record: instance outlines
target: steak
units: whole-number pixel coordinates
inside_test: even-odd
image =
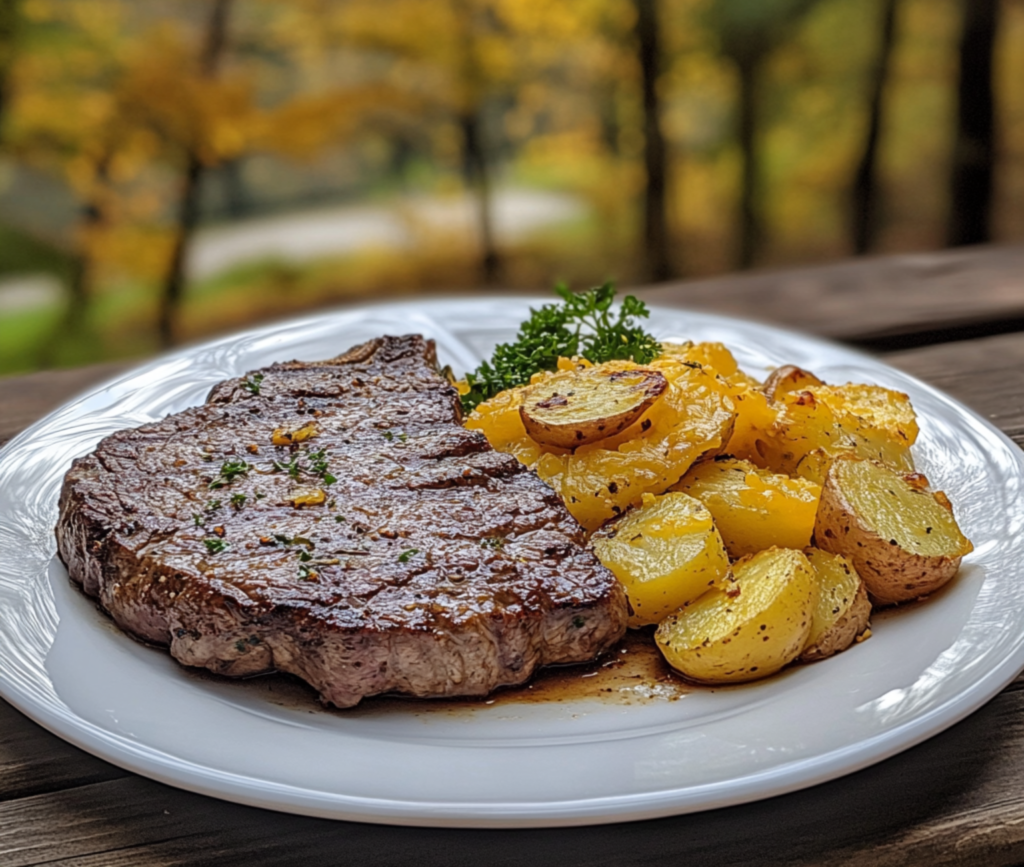
[[[73,580],[98,601],[122,629],[147,642],[168,646],[177,661],[233,677],[283,670],[310,682],[326,703],[348,708],[369,695],[392,692],[424,697],[485,695],[497,687],[524,683],[539,666],[587,661],[616,643],[625,632],[627,608],[623,589],[586,546],[586,535],[551,489],[512,457],[493,451],[481,433],[463,429],[457,392],[437,371],[434,344],[419,336],[377,338],[328,361],[280,363],[215,386],[205,404],[103,439],[92,454],[76,460],[64,478],[56,533],[59,553]]]

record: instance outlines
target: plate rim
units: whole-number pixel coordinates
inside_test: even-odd
[[[1024,646],[1013,656],[1005,656],[969,686],[938,706],[871,737],[831,752],[732,780],[710,783],[686,790],[692,794],[680,800],[678,790],[567,800],[547,804],[506,802],[496,805],[440,800],[430,803],[320,793],[201,766],[146,745],[140,747],[74,714],[58,714],[8,679],[0,680],[0,695],[19,711],[60,738],[123,769],[200,794],[267,809],[316,817],[405,826],[469,828],[562,827],[635,821],[701,811],[756,801],[813,786],[868,767],[917,745],[961,721],[1001,692],[1024,667]],[[26,428],[0,449],[0,465],[41,430],[50,426],[59,415],[124,381],[161,367],[170,361],[254,336],[348,312],[410,307],[409,300],[324,311],[317,315],[295,317],[179,348],[149,360],[81,392]],[[736,323],[833,350],[896,371],[917,387],[948,404],[1009,446],[1019,474],[1024,478],[1024,451],[994,424],[939,389],[871,355],[830,340],[739,317],[653,305],[652,316],[660,309],[677,316],[691,314],[707,322]],[[488,299],[434,298],[413,303],[420,309],[454,303],[469,305],[508,301],[547,303],[551,300],[534,295]],[[291,801],[272,795],[288,789]],[[547,817],[536,816],[542,806]]]

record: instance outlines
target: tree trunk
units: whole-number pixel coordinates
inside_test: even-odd
[[[895,25],[897,0],[882,0],[880,41],[878,54],[870,75],[868,102],[868,123],[864,141],[864,148],[854,176],[851,207],[851,223],[853,247],[856,254],[865,254],[875,245],[879,228],[879,211],[877,201],[877,171],[878,151],[883,113],[885,84],[888,78],[895,39]]]
[[[56,364],[58,350],[66,343],[69,336],[82,337],[87,331],[87,314],[92,293],[93,269],[94,264],[90,249],[89,236],[101,230],[107,218],[104,203],[109,182],[109,168],[113,153],[108,151],[98,161],[91,195],[82,203],[79,212],[76,248],[69,257],[69,265],[66,277],[67,300],[64,312],[49,339],[44,341],[41,347],[38,361],[41,368],[48,368]]]
[[[200,196],[205,166],[194,149],[185,154],[184,167],[179,197],[177,216],[170,260],[162,289],[159,319],[159,337],[164,348],[173,345],[175,338],[175,322],[183,295],[185,278],[185,265],[188,249],[198,221]],[[232,0],[214,0],[207,25],[202,53],[200,59],[200,69],[203,76],[209,79],[214,78],[225,50],[229,15]]]
[[[759,211],[759,155],[757,145],[757,118],[756,105],[758,72],[760,65],[760,55],[752,54],[736,58],[739,78],[739,101],[738,138],[742,161],[740,200],[740,232],[737,264],[740,269],[752,268],[760,252],[762,241],[762,229]]]
[[[993,56],[998,24],[998,0],[963,0],[964,20],[959,49],[958,109],[951,184],[951,207],[948,229],[948,245],[953,246],[980,243],[990,240],[990,217],[995,154],[993,78]]]
[[[485,285],[496,285],[500,277],[501,265],[494,238],[492,215],[492,197],[488,163],[481,136],[480,121],[475,111],[468,109],[459,116],[459,124],[463,138],[463,171],[467,186],[475,194],[478,231],[481,253],[481,276]]]
[[[670,253],[666,208],[668,180],[668,159],[666,143],[660,124],[660,101],[657,88],[660,69],[660,51],[657,14],[657,0],[634,0],[636,15],[635,36],[641,75],[644,141],[644,162],[646,178],[643,200],[643,279],[658,281],[670,279],[674,274]]]

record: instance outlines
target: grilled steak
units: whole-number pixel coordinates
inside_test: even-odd
[[[396,692],[418,696],[481,696],[502,685],[523,684],[539,665],[587,661],[616,642],[625,631],[626,605],[623,589],[585,546],[585,535],[552,490],[510,456],[493,451],[481,434],[462,428],[456,390],[437,373],[433,344],[418,336],[377,338],[327,362],[284,362],[216,386],[204,405],[105,438],[92,454],[75,461],[63,483],[57,532],[58,548],[72,578],[99,601],[123,629],[146,641],[168,646],[177,661],[235,677],[273,670],[294,673],[316,687],[324,701],[345,708],[372,694]]]

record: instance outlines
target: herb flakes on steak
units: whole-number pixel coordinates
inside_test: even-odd
[[[619,584],[586,547],[586,536],[553,491],[512,457],[493,451],[481,433],[463,429],[457,392],[438,374],[433,343],[418,336],[377,338],[327,362],[277,364],[215,386],[206,404],[104,439],[92,454],[76,460],[64,479],[57,530],[58,550],[72,578],[101,603],[123,629],[146,641],[167,646],[178,661],[233,677],[275,670],[293,673],[313,685],[326,703],[348,708],[370,695],[394,691],[415,696],[483,696],[499,686],[522,684],[541,665],[587,661],[615,643],[626,630],[626,599]]]

